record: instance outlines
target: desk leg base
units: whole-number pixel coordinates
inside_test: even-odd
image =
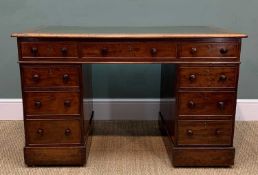
[[[25,163],[29,166],[68,166],[66,165],[75,166],[81,166],[85,164],[86,162],[86,146],[70,146],[68,147],[25,147],[24,149],[24,153]]]
[[[230,166],[234,164],[234,161],[235,149],[232,147],[184,147],[172,147],[172,162],[174,166],[184,166],[197,167],[197,166],[201,167],[208,166],[212,167],[216,166],[225,167]]]

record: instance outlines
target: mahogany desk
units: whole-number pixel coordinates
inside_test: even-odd
[[[161,91],[160,124],[171,140],[173,164],[175,166],[229,166],[234,164],[235,150],[233,146],[234,125],[240,58],[241,38],[248,37],[244,34],[234,33],[222,29],[210,27],[67,27],[48,26],[21,33],[13,33],[12,37],[17,37],[22,90],[26,142],[24,150],[25,161],[28,166],[43,165],[84,165],[90,146],[91,129],[93,124],[92,97],[91,63],[156,63],[161,64]],[[83,107],[83,100],[87,100],[88,104]]]

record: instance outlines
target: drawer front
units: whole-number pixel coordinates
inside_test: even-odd
[[[239,56],[239,48],[238,43],[182,43],[180,49],[180,58],[196,58],[194,57],[203,58],[238,58]]]
[[[179,105],[179,109],[178,114],[184,116],[189,115],[187,116],[202,115],[233,115],[235,110],[236,100],[236,93],[234,92],[180,92],[178,96]]]
[[[26,87],[45,87],[49,88],[54,87],[78,87],[79,85],[80,71],[80,67],[78,66],[55,66],[47,65],[37,66],[22,65],[21,68],[21,73],[23,81],[23,86]]]
[[[179,74],[179,87],[182,88],[236,88],[237,86],[238,71],[238,67],[180,67],[178,72]]]
[[[94,42],[90,42],[88,43],[83,43],[81,46],[81,52],[83,58],[102,57],[117,57],[121,58],[126,57],[144,57],[148,58],[163,57],[170,59],[172,58],[176,58],[176,44],[172,42],[119,42],[110,42],[102,43]]]
[[[199,121],[186,120],[184,121],[178,121],[178,145],[228,145],[228,146],[232,144],[232,134],[233,126],[232,121],[228,120],[229,121],[203,121],[205,120]]]
[[[21,54],[22,58],[44,58],[42,59],[51,58],[76,58],[78,57],[77,44],[72,42],[22,42],[21,45]]]
[[[80,114],[80,94],[77,92],[25,92],[24,94],[25,98],[24,99],[25,111],[26,115],[67,115],[71,114],[78,115]]]
[[[27,144],[76,144],[80,144],[81,140],[81,128],[80,121],[78,120],[27,120],[25,121]]]

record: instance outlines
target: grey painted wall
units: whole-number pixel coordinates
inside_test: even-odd
[[[21,97],[19,71],[17,61],[16,42],[14,38],[10,38],[10,33],[41,25],[104,26],[130,26],[193,25],[210,25],[227,28],[239,32],[243,32],[248,34],[249,38],[243,40],[242,55],[242,62],[240,75],[239,98],[258,98],[258,11],[258,0],[218,0],[214,1],[202,0],[111,0],[31,0],[0,0],[0,56],[1,60],[0,65],[0,98],[17,98]],[[94,65],[93,70],[94,96],[98,98],[154,98],[159,97],[160,65],[149,65]]]

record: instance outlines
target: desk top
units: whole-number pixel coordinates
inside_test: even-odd
[[[37,37],[60,38],[213,38],[226,37],[233,38],[231,37],[240,38],[244,38],[248,36],[244,34],[231,32],[227,30],[215,27],[203,26],[170,26],[148,27],[90,27],[68,26],[42,26],[37,28],[23,32],[17,33],[12,33],[11,37]]]

